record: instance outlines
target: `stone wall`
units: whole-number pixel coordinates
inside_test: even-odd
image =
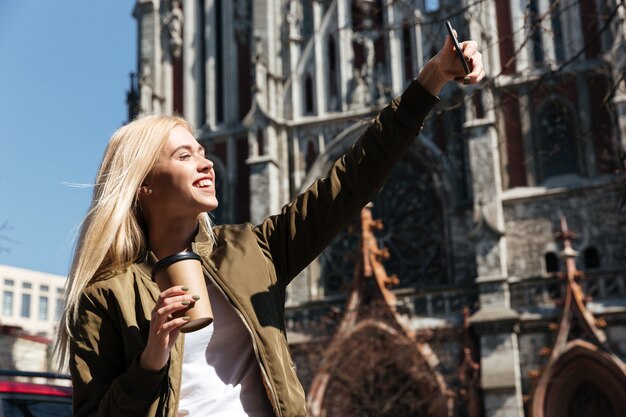
[[[601,186],[584,186],[573,188],[568,191],[552,190],[539,191],[531,197],[521,197],[509,192],[503,202],[509,258],[508,264],[510,275],[521,278],[532,276],[540,276],[546,272],[544,257],[547,252],[557,252],[562,249],[555,241],[555,234],[560,230],[559,219],[561,215],[566,217],[569,230],[576,234],[573,244],[574,249],[580,252],[593,245],[598,251],[602,268],[626,267],[626,216],[618,210],[624,185],[612,183]],[[581,270],[584,265],[580,256],[577,261]]]

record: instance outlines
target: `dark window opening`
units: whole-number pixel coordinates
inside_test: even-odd
[[[600,256],[598,250],[594,247],[589,247],[584,250],[583,255],[584,265],[585,269],[592,269],[600,267]]]
[[[380,0],[369,1],[353,1],[351,9],[353,27],[356,32],[378,29],[383,26],[383,21],[382,4]]]
[[[317,153],[314,142],[312,141],[308,141],[305,159],[305,167],[307,174],[315,161],[317,157]]]
[[[310,75],[306,75],[305,80],[305,114],[313,114],[314,112],[313,86],[313,82]]]
[[[216,79],[215,86],[215,97],[216,121],[218,124],[224,122],[224,109],[223,102],[224,90],[223,86],[224,80],[224,50],[223,46],[224,38],[223,34],[222,7],[222,0],[216,0],[214,4],[215,10],[215,15],[216,51],[215,60],[216,64],[215,69],[216,70],[215,75]]]
[[[537,0],[530,0],[528,4],[528,9],[530,29],[530,33],[533,50],[533,60],[535,64],[539,64],[543,63],[544,59],[544,53],[542,43],[542,37],[541,16],[539,16],[537,5]]]
[[[434,138],[435,142],[442,153],[446,153],[447,147],[447,140],[445,124],[444,115],[443,113],[438,113],[434,118],[434,127],[433,125],[434,133]]]
[[[313,17],[312,0],[304,0],[302,6],[302,35],[304,39],[308,39],[313,33],[314,29]],[[302,44],[304,45],[307,43],[303,42]]]
[[[336,98],[338,94],[338,86],[337,79],[338,75],[337,70],[337,66],[336,51],[334,39],[332,36],[329,36],[327,42],[328,67],[329,69],[329,94],[331,98]]]
[[[551,22],[552,28],[555,58],[558,63],[561,63],[565,61],[565,54],[563,34],[561,24],[559,5],[557,4],[553,4],[550,14],[551,14]]]
[[[263,129],[259,128],[257,131],[256,137],[257,143],[258,155],[264,155],[265,151],[264,150],[264,133]]]
[[[551,273],[558,272],[560,269],[560,264],[559,259],[557,254],[553,252],[549,252],[545,254],[544,259],[545,257],[546,272]]]
[[[537,182],[541,183],[550,177],[568,174],[574,174],[579,172],[577,148],[575,138],[575,117],[571,109],[563,102],[559,100],[552,100],[538,110],[536,131],[539,141],[536,154]]]
[[[472,103],[474,111],[475,116],[477,119],[481,119],[485,117],[485,111],[482,98],[482,94],[481,90],[476,90],[472,96]]]
[[[365,52],[362,44],[358,42],[353,41],[352,43],[353,51],[353,56],[354,68],[360,70],[363,65],[365,61]]]
[[[410,80],[414,77],[413,58],[413,49],[411,39],[411,30],[412,26],[408,22],[404,22],[402,30],[402,39],[401,37],[403,55],[404,61],[405,79]]]

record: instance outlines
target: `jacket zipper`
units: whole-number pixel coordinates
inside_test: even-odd
[[[254,335],[250,326],[241,312],[227,295],[217,282],[207,267],[203,264],[203,269],[207,276],[229,302],[244,324],[251,337],[253,348],[257,362],[261,371],[265,384],[269,389],[273,400],[274,408],[278,413],[278,417],[281,417],[283,414],[278,405],[278,400],[277,395],[264,366],[260,359],[260,355]]]

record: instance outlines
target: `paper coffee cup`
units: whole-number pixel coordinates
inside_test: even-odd
[[[158,261],[152,269],[152,278],[157,284],[160,290],[162,291],[175,286],[183,286],[188,288],[187,294],[197,295],[200,297],[198,301],[193,302],[186,308],[175,312],[172,316],[177,317],[190,316],[189,322],[182,326],[179,330],[183,333],[193,332],[207,326],[213,322],[213,315],[208,294],[200,256],[193,252],[181,252],[166,257]]]

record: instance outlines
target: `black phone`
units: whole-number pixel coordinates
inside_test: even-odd
[[[454,34],[453,29],[449,21],[446,21],[445,24],[448,32],[454,44],[457,56],[461,62],[464,72],[466,75],[471,72],[468,64],[464,56],[460,46]]]

